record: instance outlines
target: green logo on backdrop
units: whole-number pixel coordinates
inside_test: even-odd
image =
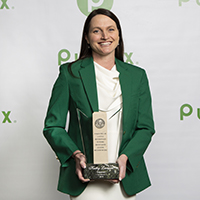
[[[9,116],[11,112],[12,111],[4,112],[6,111],[2,111],[2,113],[4,117],[3,121],[1,122],[3,123],[7,123],[5,122],[12,123],[9,117]]]
[[[184,120],[184,117],[188,117],[192,115],[193,111],[193,107],[189,104],[183,104],[180,108],[180,120]],[[200,119],[200,108],[197,108],[197,118]]]
[[[9,123],[17,123],[17,121],[16,120],[12,120],[12,122],[10,117],[11,111],[1,111],[3,115],[3,119],[2,122],[3,124],[7,123],[11,124]]]
[[[76,60],[77,60],[79,56],[78,53],[72,53],[68,50],[67,49],[63,49],[59,51],[58,54],[58,65],[61,65],[63,63],[68,62],[71,60],[69,59]],[[132,61],[133,52],[127,53],[126,51],[124,54],[125,58],[126,59],[124,59],[126,63],[134,64],[133,59]],[[138,65],[139,64],[138,62],[134,63]]]
[[[179,0],[179,6],[182,6],[182,3],[188,2],[190,0]]]
[[[2,5],[1,5],[0,9],[5,9],[3,8],[9,9],[8,5],[7,4],[7,0],[0,0],[2,1]]]
[[[179,6],[182,6],[182,3],[185,3],[191,1],[189,0],[179,0]],[[200,7],[200,0],[196,0],[197,5],[199,5]]]
[[[111,10],[111,9],[113,5],[113,0],[77,0],[77,3],[80,10],[84,15],[88,16],[90,13],[91,12],[96,9],[100,8],[104,8],[110,10]]]

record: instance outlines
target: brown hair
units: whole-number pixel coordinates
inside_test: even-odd
[[[83,59],[87,57],[91,57],[92,55],[92,49],[90,48],[88,48],[88,44],[85,38],[85,35],[88,35],[90,26],[91,19],[97,15],[101,14],[109,17],[114,21],[115,21],[117,27],[119,32],[119,45],[116,47],[115,52],[115,57],[120,60],[123,61],[124,51],[124,45],[122,36],[122,32],[119,20],[118,19],[115,14],[110,11],[106,9],[99,8],[91,12],[87,18],[85,22],[82,35],[82,39],[80,53],[78,60]],[[70,74],[72,74],[72,72],[71,67],[74,62],[77,62],[75,61],[71,63],[70,63],[68,67]]]

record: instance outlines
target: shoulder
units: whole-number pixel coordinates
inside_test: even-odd
[[[75,76],[79,76],[78,73],[79,69],[80,70],[82,63],[84,59],[82,59],[72,62],[68,62],[61,65],[60,66],[60,73],[64,73],[66,75],[64,76],[70,77],[70,76],[74,77]]]
[[[76,60],[78,61],[63,63],[65,64],[60,65],[60,69],[63,70],[67,71],[70,65],[72,68],[76,68],[75,69],[80,67],[82,62],[82,60]]]
[[[65,63],[60,66],[60,69],[65,71],[66,73],[75,75],[76,76],[79,71],[82,67],[85,68],[85,67],[93,65],[93,58],[91,57],[87,57],[85,58],[76,60],[76,61],[70,63],[69,61],[69,63]]]
[[[130,73],[138,74],[142,74],[147,73],[144,71],[146,70],[138,66],[124,62],[120,60],[116,59],[116,64],[119,65],[125,69]]]

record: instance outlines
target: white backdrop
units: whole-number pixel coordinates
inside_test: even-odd
[[[43,123],[53,83],[58,75],[58,64],[74,60],[79,49],[83,24],[86,17],[84,13],[98,5],[111,9],[119,18],[121,22],[125,44],[125,60],[146,69],[149,78],[153,101],[154,116],[156,128],[156,133],[150,146],[145,155],[152,183],[152,187],[137,195],[138,200],[189,200],[199,200],[200,192],[199,188],[200,168],[200,134],[199,130],[200,118],[200,92],[199,88],[200,82],[200,0],[154,0],[150,1],[132,0],[121,1],[117,0],[62,0],[58,1],[38,0],[0,0],[0,7],[0,200],[17,200],[56,199],[67,200],[68,196],[56,191],[58,176],[59,164],[56,160],[52,151],[42,135]]]

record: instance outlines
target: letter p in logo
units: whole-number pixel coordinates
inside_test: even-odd
[[[113,0],[77,0],[77,3],[80,10],[84,15],[88,16],[90,13],[91,12],[96,9],[101,8],[102,8],[106,9],[111,10],[111,9],[113,5]]]
[[[190,0],[179,0],[179,6],[182,6],[183,1],[184,2],[188,2]]]
[[[193,110],[192,106],[188,104],[185,104],[181,106],[180,111],[180,119],[182,120],[185,118],[183,117],[187,117],[191,115],[193,111]],[[185,107],[186,109],[189,111],[185,111]]]
[[[94,7],[98,7],[102,5],[104,1],[105,0],[99,0],[96,2],[93,1],[95,0],[88,0],[88,12],[92,12],[92,8]]]

